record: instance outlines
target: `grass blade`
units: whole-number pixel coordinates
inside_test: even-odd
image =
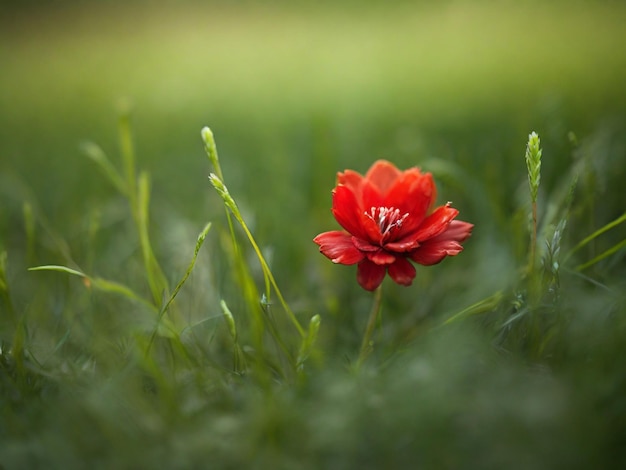
[[[112,293],[120,295],[130,300],[138,302],[149,308],[151,310],[156,311],[155,306],[126,286],[117,282],[97,277],[92,277],[78,270],[60,265],[44,265],[28,268],[29,271],[47,271],[62,272],[82,278],[86,286],[107,293]]]
[[[439,326],[445,326],[469,316],[490,312],[499,305],[503,297],[502,291],[497,291],[496,293],[471,305],[450,317]]]
[[[52,271],[63,272],[83,278],[90,279],[89,276],[82,272],[65,266],[57,265],[44,265],[28,268],[29,271]]]
[[[163,318],[169,307],[189,277],[194,268],[198,254],[202,246],[211,227],[211,223],[207,223],[204,228],[198,236],[193,255],[191,260],[185,273],[166,302],[163,305],[159,312],[157,323],[146,348],[146,353],[147,355],[153,343]]]
[[[565,260],[569,259],[573,254],[593,240],[604,233],[626,221],[626,212],[616,219],[597,230],[577,244],[567,255],[565,258]]]
[[[168,282],[155,256],[151,245],[148,228],[149,224],[150,179],[147,173],[141,172],[139,180],[137,207],[137,227],[144,264],[148,281],[155,305],[160,305],[163,297],[169,295]]]
[[[102,149],[96,144],[92,142],[86,142],[81,145],[81,148],[85,155],[98,165],[102,172],[118,191],[122,194],[128,196],[128,188],[122,176],[108,158]]]
[[[626,246],[626,238],[619,243],[610,248],[587,262],[580,265],[576,267],[576,271],[582,271],[615,253]]]

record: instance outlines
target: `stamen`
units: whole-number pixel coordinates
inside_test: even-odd
[[[365,215],[372,220],[377,223],[381,234],[384,236],[388,235],[392,229],[400,228],[409,214],[407,212],[400,216],[400,210],[394,207],[376,207],[372,206],[369,213],[366,210]]]

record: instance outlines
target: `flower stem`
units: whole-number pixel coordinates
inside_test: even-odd
[[[382,292],[382,283],[375,291],[374,302],[371,310],[366,329],[361,346],[359,357],[357,363],[357,370],[369,355],[373,349],[373,343],[371,340],[372,334],[376,325],[381,308]]]

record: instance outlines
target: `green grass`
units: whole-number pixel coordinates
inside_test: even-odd
[[[458,2],[357,6],[265,5],[179,2],[148,7],[141,3],[4,9],[0,23],[0,467],[9,468],[302,468],[609,468],[624,460],[626,375],[622,363],[626,333],[623,182],[626,175],[626,57],[623,53],[625,8],[618,2]],[[374,351],[360,367],[355,367],[373,298],[356,284],[354,267],[336,266],[319,254],[312,237],[338,227],[329,211],[336,172],[349,168],[363,172],[379,157],[434,173],[441,203],[450,200],[476,228],[463,253],[434,267],[421,267],[410,289],[384,282],[381,319],[373,333]],[[524,152],[530,131],[541,137],[541,176],[536,199],[537,223],[535,228]],[[212,129],[220,156],[205,152],[207,124]]]

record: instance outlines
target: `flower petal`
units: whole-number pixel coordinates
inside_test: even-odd
[[[436,188],[431,173],[423,174],[416,168],[412,168],[404,172],[401,178],[399,178],[390,190],[385,199],[384,205],[388,207],[394,207],[399,209],[402,214],[410,214],[407,218],[397,236],[402,237],[403,235],[414,231],[423,221],[429,209],[432,205],[436,197]]]
[[[364,254],[356,248],[352,242],[352,237],[347,233],[339,231],[332,231],[319,234],[312,240],[320,246],[320,252],[333,261],[331,262],[347,265],[356,264],[364,258]]]
[[[471,234],[473,228],[473,224],[461,221],[452,220],[446,230],[437,236],[426,241],[416,250],[410,254],[411,259],[417,263],[424,265],[431,265],[439,263],[447,256],[454,256],[460,253],[463,249],[461,242],[465,241]]]
[[[412,284],[412,282],[416,275],[416,270],[414,266],[405,258],[398,258],[395,262],[388,267],[388,272],[391,278],[397,283],[401,285],[408,286]]]
[[[381,246],[383,238],[379,225],[374,219],[371,215],[371,211],[367,212],[364,211],[361,215],[361,226],[363,231],[366,235],[366,239],[371,243],[379,247]]]
[[[366,252],[365,254],[368,259],[376,264],[381,265],[388,265],[393,263],[397,259],[393,254],[381,249],[377,250],[379,251],[373,252]]]
[[[342,185],[346,186],[354,193],[358,201],[361,201],[362,186],[364,178],[361,174],[352,170],[346,170],[342,173],[341,171],[337,175],[337,185]]]
[[[377,208],[384,205],[384,199],[383,194],[378,187],[372,182],[368,180],[364,180],[362,187],[362,193],[361,198],[362,206],[365,211],[369,211],[373,208]]]
[[[338,185],[333,191],[332,204],[333,202],[332,212],[335,218],[340,225],[351,234],[363,239],[369,239],[362,227],[363,211],[360,206],[353,191],[348,186]]]
[[[373,184],[378,190],[381,195],[384,195],[402,173],[395,165],[385,160],[378,160],[373,164],[365,175],[365,179]]]
[[[412,234],[400,240],[394,242],[386,243],[382,247],[391,252],[399,253],[412,251],[418,248],[420,245]]]
[[[419,264],[427,266],[437,264],[443,260],[447,256],[454,256],[461,252],[463,248],[459,242],[452,240],[442,240],[440,241],[430,241],[425,243],[410,255],[412,260]]]
[[[432,241],[447,240],[454,240],[458,242],[462,242],[466,240],[471,235],[474,225],[470,223],[462,221],[454,220],[449,223],[448,229],[436,237],[432,239]]]
[[[363,240],[356,237],[352,237],[352,242],[357,249],[361,251],[369,252],[376,251],[380,250],[380,246],[376,245],[373,244],[368,241]]]
[[[358,265],[357,270],[357,280],[361,287],[369,291],[375,290],[382,282],[385,276],[387,270],[386,266],[376,264],[364,258]]]
[[[438,208],[424,220],[415,233],[414,237],[418,242],[423,243],[423,242],[439,235],[445,231],[449,226],[450,223],[458,213],[458,210],[453,208],[446,204],[445,206],[441,206]]]

